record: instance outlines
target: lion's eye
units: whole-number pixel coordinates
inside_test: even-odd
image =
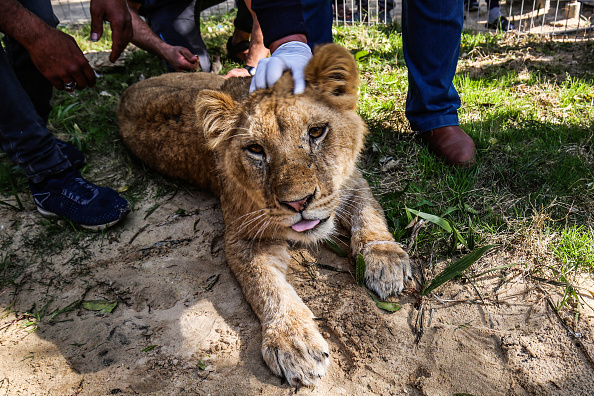
[[[308,132],[311,138],[316,139],[317,139],[323,136],[328,128],[327,125],[314,125],[309,128]]]
[[[246,150],[252,154],[259,155],[259,156],[264,155],[264,148],[260,145],[256,144],[252,144],[248,146],[247,145]]]

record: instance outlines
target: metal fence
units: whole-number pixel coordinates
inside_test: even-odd
[[[495,2],[502,15],[507,18],[513,27],[507,31],[519,34],[530,34],[549,35],[554,37],[581,38],[594,38],[594,0],[585,0],[581,1],[571,0],[477,0],[465,0],[465,29],[475,32],[495,32],[499,29],[492,29],[487,26],[489,10]],[[338,24],[352,24],[356,23],[369,24],[388,24],[393,22],[400,23],[402,0],[333,0],[334,22]],[[52,0],[54,11],[63,24],[74,24],[88,22],[90,18],[89,9],[89,0]],[[226,0],[220,4],[204,11],[202,17],[229,12],[235,5],[235,0]]]

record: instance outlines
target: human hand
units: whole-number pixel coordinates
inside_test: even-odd
[[[103,21],[109,21],[112,32],[112,51],[109,58],[112,63],[116,61],[131,40],[133,33],[132,22],[128,5],[127,0],[91,0],[90,10],[91,14],[91,41],[98,41],[101,37],[103,33]]]
[[[90,86],[91,87],[95,86],[96,79],[95,74],[84,55],[72,37],[56,29],[48,27],[44,33],[38,36],[37,40],[27,47],[31,59],[42,75],[51,82],[51,84],[61,91],[66,88],[70,91],[77,87],[80,89]],[[68,83],[68,88],[64,85]]]
[[[250,93],[255,90],[272,86],[281,76],[285,70],[290,70],[292,74],[295,84],[294,89],[295,94],[303,93],[305,89],[305,83],[304,70],[312,55],[310,47],[305,43],[298,41],[290,41],[283,44],[276,49],[269,58],[262,59],[258,62],[256,73],[252,79],[250,87]]]
[[[171,46],[167,44],[165,49],[162,51],[162,55],[163,59],[169,63],[176,71],[194,71],[199,68],[199,64],[198,57],[192,53],[189,49],[181,46]]]
[[[224,77],[226,78],[237,77],[249,77],[251,76],[247,69],[243,68],[234,68],[229,71]]]

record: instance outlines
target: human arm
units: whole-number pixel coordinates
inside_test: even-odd
[[[96,81],[94,72],[84,55],[72,37],[52,27],[24,7],[17,0],[0,0],[0,31],[12,37],[26,48],[34,64],[43,76],[51,82],[58,90],[64,89],[64,83],[75,81],[78,87],[94,86]]]
[[[246,6],[251,11],[253,21],[251,34],[250,37],[250,43],[249,50],[245,62],[245,66],[256,67],[261,59],[267,58],[269,54],[269,51],[264,44],[264,40],[262,31],[256,15],[251,8],[251,0],[245,0]],[[226,74],[225,78],[234,77],[249,77],[250,74],[246,68],[237,68],[231,70]]]
[[[138,14],[139,3],[129,2],[131,17],[132,15],[133,34],[131,42],[140,48],[156,55],[168,62],[177,71],[193,71],[198,69],[199,65],[198,57],[192,53],[189,49],[181,46],[173,46],[167,43],[157,36],[144,20]]]
[[[132,18],[128,6],[127,0],[91,0],[90,8],[91,18],[91,41],[98,41],[101,37],[103,33],[103,21],[109,21],[112,32],[112,51],[109,58],[111,62],[115,62],[124,50],[132,38],[133,34]]]

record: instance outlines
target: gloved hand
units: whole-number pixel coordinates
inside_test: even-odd
[[[250,93],[257,89],[271,87],[281,76],[285,70],[291,70],[294,81],[294,94],[304,93],[305,87],[304,69],[312,56],[311,48],[305,43],[298,41],[290,41],[279,46],[269,58],[261,59],[258,63],[256,73],[252,79],[250,87]]]

